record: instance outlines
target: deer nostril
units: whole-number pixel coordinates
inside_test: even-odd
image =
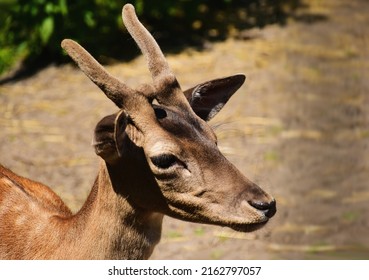
[[[274,199],[270,202],[253,201],[249,201],[249,204],[255,208],[263,212],[269,218],[271,218],[276,212],[276,202]]]

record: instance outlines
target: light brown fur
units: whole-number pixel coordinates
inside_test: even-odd
[[[183,92],[156,42],[138,20],[132,6],[128,4],[123,9],[123,17],[128,29],[146,57],[153,79],[153,85],[144,85],[137,90],[133,90],[118,79],[112,76],[85,50],[73,40],[63,40],[62,45],[85,73],[120,109],[117,113],[104,117],[95,128],[94,146],[97,154],[102,158],[98,174],[89,196],[80,211],[73,214],[58,196],[45,185],[19,176],[0,165],[0,259],[147,259],[160,239],[163,215],[167,215],[187,221],[225,226],[244,232],[253,231],[263,226],[276,212],[276,201],[258,186],[249,180],[221,154],[217,146],[217,138],[207,121],[217,114],[238,88],[243,84],[245,77],[241,74],[205,82]],[[152,103],[155,98],[158,104]]]

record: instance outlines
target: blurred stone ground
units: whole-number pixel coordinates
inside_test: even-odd
[[[369,31],[369,2],[361,0],[348,1],[340,0],[310,1],[284,26],[271,26],[253,32],[252,40],[229,40],[211,45],[209,50],[202,52],[189,49],[177,55],[169,55],[168,60],[184,89],[202,81],[241,72],[247,75],[246,83],[212,122],[219,139],[220,148],[241,171],[275,196],[277,200],[278,212],[268,225],[260,231],[246,234],[219,227],[193,224],[165,217],[162,240],[154,252],[152,259],[369,259],[369,253],[369,125]],[[1,163],[19,174],[45,183],[53,188],[74,211],[78,210],[87,196],[97,173],[98,159],[90,145],[94,126],[102,117],[117,110],[113,105],[77,68],[67,65],[60,67],[49,67],[31,78],[0,87]],[[132,87],[151,80],[144,61],[141,57],[129,63],[122,63],[107,67],[112,74],[120,77]]]

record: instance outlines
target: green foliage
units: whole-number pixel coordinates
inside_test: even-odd
[[[189,45],[200,45],[205,40],[224,39],[232,29],[263,25],[274,22],[279,22],[283,23],[288,11],[297,6],[298,0],[201,0],[197,1],[185,0],[162,0],[158,1],[140,0],[126,1],[121,0],[0,0],[0,20],[5,23],[0,25],[0,73],[11,66],[17,60],[26,58],[26,62],[43,61],[62,62],[65,58],[59,43],[65,38],[71,38],[77,40],[94,55],[104,54],[117,59],[131,58],[139,52],[133,48],[124,48],[129,37],[125,32],[121,19],[121,9],[126,2],[130,2],[135,6],[140,19],[153,32],[161,45],[168,46],[172,49]]]

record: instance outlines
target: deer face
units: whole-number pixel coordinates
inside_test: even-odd
[[[97,154],[101,156],[114,171],[111,174],[113,184],[125,180],[131,182],[131,187],[120,191],[135,204],[142,208],[155,211],[185,220],[227,226],[240,231],[250,231],[258,228],[267,222],[275,213],[275,200],[244,176],[222,155],[217,146],[216,136],[207,121],[217,114],[233,94],[243,83],[245,78],[242,74],[210,81],[183,92],[154,39],[138,20],[131,5],[126,5],[123,9],[123,19],[128,30],[145,55],[154,81],[154,85],[145,85],[136,90],[131,89],[122,82],[108,74],[81,46],[70,40],[64,40],[62,46],[91,80],[101,88],[104,92],[121,110],[117,114],[106,117],[97,126],[95,132],[95,146]],[[155,99],[158,104],[152,104]]]
[[[146,156],[152,173],[166,202],[165,214],[178,218],[195,222],[200,222],[227,226],[244,231],[248,231],[258,228],[275,214],[275,201],[260,188],[247,179],[222,155],[217,146],[216,138],[211,129],[207,124],[167,110],[167,117],[160,120],[160,124],[169,134],[171,139],[156,143],[150,156]]]
[[[194,222],[199,222],[226,226],[243,231],[250,231],[258,228],[268,221],[275,213],[275,201],[260,188],[245,177],[222,155],[217,146],[216,136],[206,121],[217,113],[244,81],[244,75],[238,75],[207,82],[185,92],[188,102],[191,106],[192,111],[184,111],[174,107],[152,103],[151,109],[155,116],[156,121],[147,139],[132,122],[127,114],[122,111],[118,113],[104,118],[97,126],[95,132],[95,145],[96,151],[112,168],[113,183],[118,186],[117,191],[130,199],[132,203],[142,208],[163,213],[173,217]],[[120,189],[118,185],[125,185],[125,189]]]

